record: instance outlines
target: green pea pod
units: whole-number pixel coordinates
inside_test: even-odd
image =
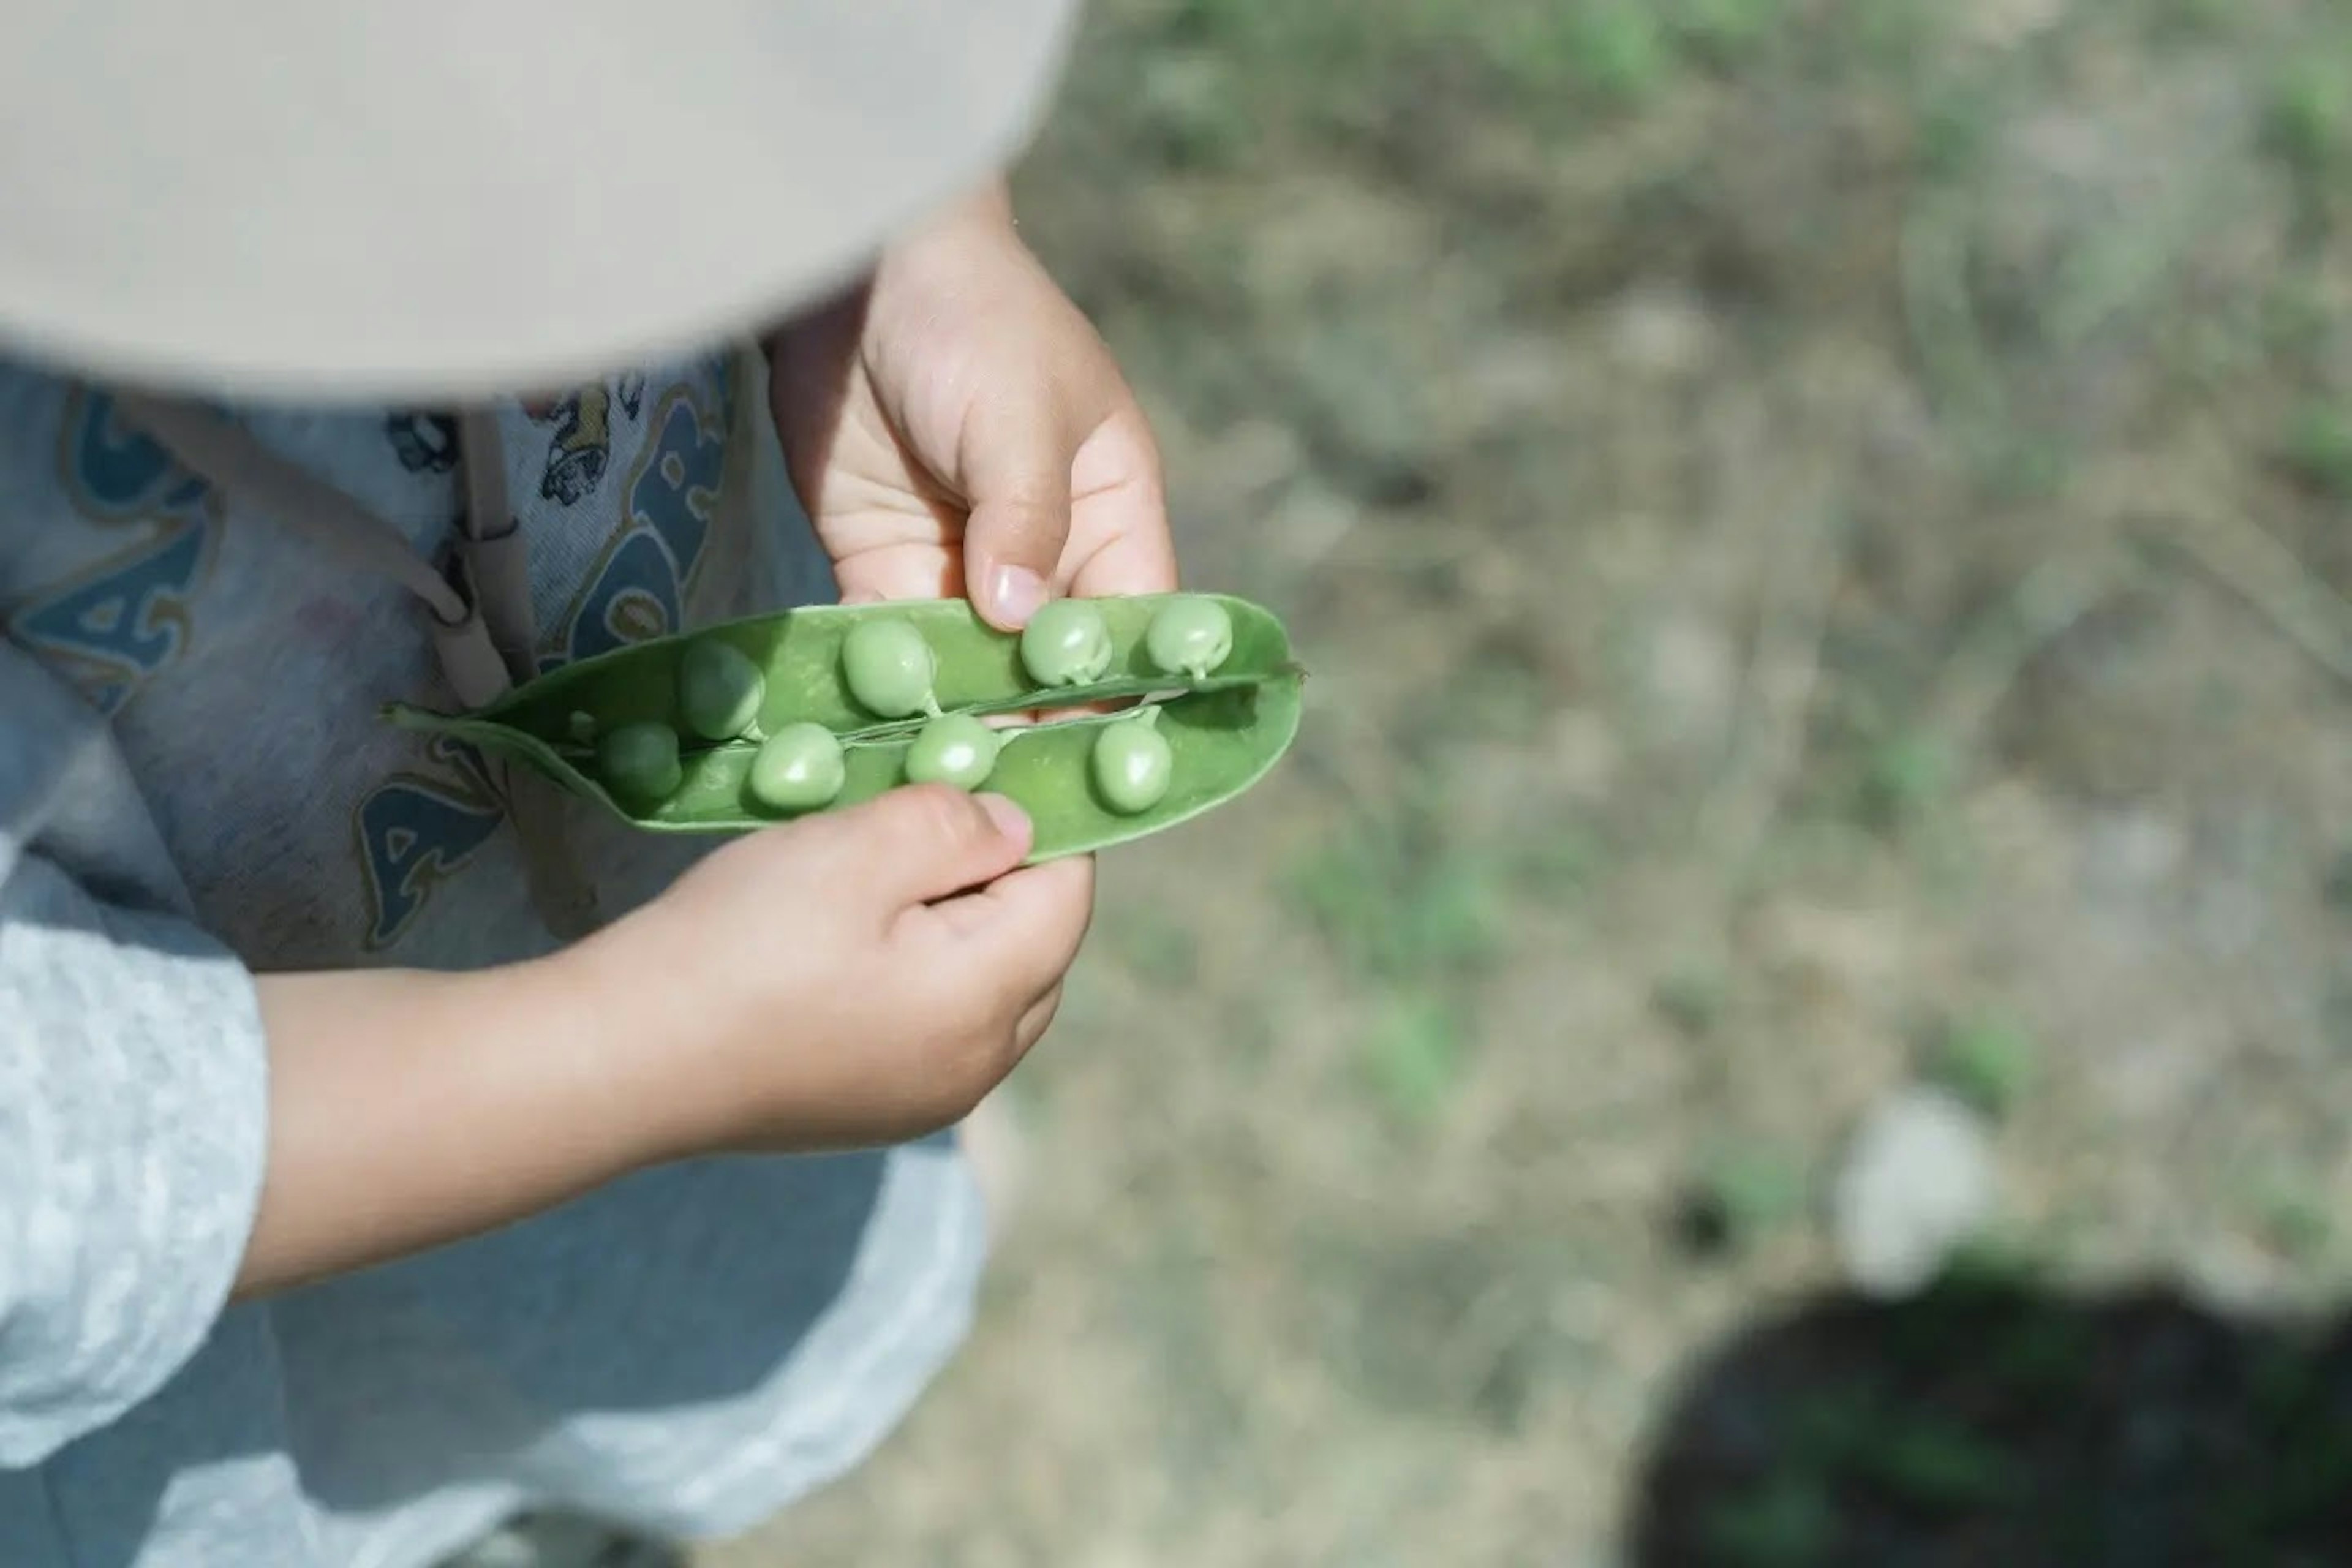
[[[842,673],[842,641],[857,624],[896,618],[918,630],[937,658],[932,700],[940,713],[1039,714],[1039,721],[1012,729],[981,788],[1009,796],[1029,812],[1036,830],[1031,863],[1098,850],[1171,827],[1227,802],[1256,784],[1289,749],[1300,721],[1304,678],[1280,621],[1265,608],[1229,595],[1180,595],[1213,600],[1232,619],[1232,650],[1205,676],[1170,675],[1153,661],[1146,641],[1155,613],[1178,595],[1097,598],[1112,642],[1110,662],[1097,680],[1041,687],[1024,663],[1019,637],[988,626],[964,599],[803,606],[630,645],[543,674],[473,713],[448,714],[393,703],[384,716],[405,729],[447,735],[528,765],[644,830],[681,833],[745,832],[794,815],[762,803],[750,781],[761,740],[793,723],[816,723],[841,740],[844,781],[824,810],[858,804],[907,782],[908,750],[933,715],[886,718],[858,704]],[[1100,707],[1139,700],[1154,703],[1171,763],[1167,791],[1147,808],[1125,814],[1101,796],[1092,763],[1099,727],[1125,716]],[[715,639],[744,654],[765,679],[756,715],[740,734],[714,742],[697,735],[681,709],[680,673],[688,647]],[[680,733],[681,782],[660,799],[604,787],[595,740],[624,725],[668,724]]]

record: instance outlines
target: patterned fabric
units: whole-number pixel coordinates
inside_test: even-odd
[[[381,723],[385,700],[448,705],[414,600],[400,586],[350,571],[195,478],[116,417],[105,392],[0,366],[0,1564],[144,1568],[414,1568],[445,1558],[521,1508],[575,1509],[662,1537],[744,1528],[858,1459],[898,1417],[961,1336],[983,1245],[981,1205],[954,1141],[819,1160],[714,1160],[647,1173],[525,1225],[258,1305],[225,1305],[260,1181],[266,1071],[250,971],[380,963],[456,969],[523,959],[554,945],[533,914],[515,835],[478,755]],[[541,668],[709,619],[830,596],[830,577],[784,483],[753,367],[723,354],[497,410],[510,492],[530,545]],[[274,453],[338,483],[432,554],[451,538],[459,502],[455,426],[429,411],[242,411],[239,417]],[[582,816],[569,838],[608,912],[656,894],[704,848]]]

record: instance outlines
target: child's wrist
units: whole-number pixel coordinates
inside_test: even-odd
[[[965,281],[972,256],[1020,244],[1008,186],[1001,180],[992,180],[935,214],[927,223],[903,235],[883,252],[877,272],[877,280],[887,284],[912,280],[929,286],[952,287]]]
[[[636,1169],[709,1153],[736,1133],[729,1120],[742,1111],[730,1085],[712,1081],[712,1066],[722,1054],[705,1047],[705,1038],[723,1025],[717,998],[698,997],[690,955],[691,932],[676,931],[658,902],[534,964],[520,983],[534,995],[533,1007],[560,1021],[578,1079],[573,1090],[583,1098],[583,1112],[604,1129],[618,1158]]]

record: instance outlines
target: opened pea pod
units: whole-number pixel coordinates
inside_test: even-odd
[[[908,782],[939,782],[1003,794],[1021,805],[1035,824],[1031,862],[1102,849],[1176,826],[1237,796],[1261,779],[1290,747],[1300,718],[1304,679],[1280,621],[1264,607],[1230,595],[1186,593],[1055,601],[1021,635],[989,626],[963,599],[799,607],[635,644],[551,671],[471,714],[443,714],[395,704],[385,714],[404,728],[446,734],[524,763],[650,832],[736,832],[864,801]],[[1036,721],[990,724],[988,718],[1019,714]]]

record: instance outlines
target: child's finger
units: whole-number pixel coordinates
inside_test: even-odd
[[[956,479],[970,506],[965,542],[966,574],[972,603],[985,619],[1004,630],[1019,629],[1045,601],[1059,573],[1072,531],[1073,463],[1084,443],[1114,411],[1118,384],[1105,356],[1086,343],[1070,343],[1026,384],[1011,384],[974,408],[957,455]]]
[[[1080,950],[1092,919],[1094,871],[1091,857],[1072,857],[1010,872],[977,891],[941,902],[920,913],[943,926],[956,951],[1014,997],[1032,998],[1058,984]]]
[[[1019,1056],[1025,1056],[1049,1029],[1056,1015],[1064,994],[1064,985],[1057,981],[1045,994],[1037,999],[1017,1023],[1014,1033],[1014,1043]]]
[[[989,882],[1017,866],[1029,850],[1034,833],[1026,815],[1012,801],[997,795],[975,795],[946,784],[915,784],[898,787],[861,804],[793,824],[789,830],[821,835],[827,880],[864,893],[887,923],[930,902]]]
[[[1004,630],[1019,630],[1045,602],[1068,532],[1067,449],[1055,446],[1051,431],[1025,433],[1024,447],[989,458],[982,471],[988,478],[973,481],[973,502],[967,528],[967,577],[971,602],[986,620]]]
[[[964,589],[961,563],[952,549],[933,540],[908,540],[859,551],[835,562],[835,575],[844,604],[962,596]]]
[[[1142,415],[1130,400],[1087,440],[1074,466],[1070,551],[1065,563],[1066,592],[1076,596],[1100,596],[1171,592],[1179,586],[1179,568],[1171,538],[1160,458]]]

